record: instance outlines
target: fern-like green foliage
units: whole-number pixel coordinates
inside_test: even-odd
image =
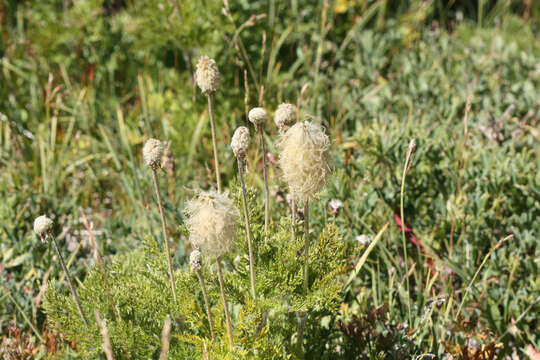
[[[132,359],[158,358],[161,350],[161,333],[165,318],[169,315],[173,322],[169,359],[241,359],[245,358],[270,359],[297,358],[309,351],[308,347],[318,342],[309,338],[317,335],[323,317],[336,312],[340,304],[348,247],[331,224],[319,234],[311,233],[311,246],[309,256],[309,291],[305,293],[303,287],[304,234],[299,230],[296,239],[292,241],[290,218],[283,217],[273,225],[268,241],[264,242],[264,226],[257,194],[249,189],[248,200],[255,245],[255,265],[257,300],[252,299],[250,294],[249,263],[246,234],[243,222],[238,224],[239,230],[233,251],[223,258],[225,273],[225,288],[233,323],[234,350],[229,352],[224,311],[217,279],[215,259],[205,258],[202,272],[207,288],[217,341],[212,342],[200,285],[196,275],[186,266],[174,270],[178,300],[174,303],[168,279],[166,255],[150,237],[137,249],[125,255],[116,257],[106,270],[107,285],[97,268],[91,270],[78,291],[84,311],[93,316],[95,309],[105,319],[117,360],[126,358],[125,347]],[[83,358],[96,358],[101,351],[102,338],[96,320],[91,315],[89,328],[85,327],[70,296],[64,290],[60,293],[57,286],[51,284],[45,298],[44,306],[50,323],[59,326],[61,332],[68,334],[78,345],[77,354]],[[232,194],[240,206],[241,197],[237,191]]]

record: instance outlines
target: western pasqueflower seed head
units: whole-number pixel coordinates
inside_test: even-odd
[[[244,126],[239,126],[235,131],[231,140],[231,147],[235,156],[239,158],[244,158],[247,152],[249,146],[250,140],[250,132],[248,128]]]
[[[202,261],[201,254],[199,250],[196,249],[192,251],[190,255],[190,266],[192,271],[199,271],[202,267]]]
[[[280,153],[279,162],[285,182],[287,183],[294,198],[299,201],[304,201],[314,197],[322,188],[325,184],[330,171],[329,158],[330,140],[320,125],[307,121],[297,123],[287,130],[281,137],[279,145]]]
[[[279,130],[283,131],[286,125],[293,122],[295,118],[295,106],[291,104],[287,103],[283,103],[279,105],[274,114],[274,121]]]
[[[34,220],[33,227],[34,232],[44,241],[44,237],[52,231],[53,223],[53,221],[45,215],[43,215],[38,217]]]
[[[162,142],[156,139],[151,138],[147,140],[144,146],[142,151],[144,160],[146,164],[154,170],[155,170],[161,166],[161,160],[163,155],[164,147]]]
[[[199,60],[196,66],[196,70],[195,77],[197,84],[201,90],[205,95],[210,95],[217,91],[220,84],[221,77],[220,76],[219,70],[215,61],[207,56],[202,56]]]
[[[186,212],[188,216],[187,224],[190,234],[190,240],[193,246],[212,256],[218,257],[228,252],[231,248],[236,235],[236,224],[239,218],[240,214],[233,201],[228,196],[228,192],[222,193],[214,191],[199,191],[197,197],[189,201],[186,206]]]
[[[253,123],[256,127],[261,125],[267,120],[268,116],[266,110],[260,107],[256,107],[252,109],[251,109],[248,114],[249,121]]]

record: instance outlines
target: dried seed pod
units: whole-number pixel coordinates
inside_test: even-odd
[[[249,111],[248,117],[250,122],[252,122],[256,127],[261,126],[265,123],[264,122],[268,119],[267,111],[260,107],[255,107]]]
[[[36,234],[40,236],[41,240],[44,241],[45,236],[49,234],[52,230],[53,226],[53,221],[45,215],[44,215],[37,217],[34,221],[33,225],[33,229]]]
[[[199,60],[196,66],[196,70],[195,77],[197,84],[201,90],[205,95],[210,95],[217,91],[220,84],[221,77],[220,76],[219,70],[215,61],[207,56],[202,56]]]
[[[196,249],[192,251],[190,255],[190,266],[192,271],[197,271],[201,269],[202,267],[202,259],[201,254],[199,250]]]
[[[291,104],[287,103],[283,103],[279,105],[274,114],[274,121],[279,130],[283,131],[288,124],[294,122],[295,116],[295,106]]]
[[[231,147],[236,157],[243,159],[247,152],[249,146],[250,140],[250,132],[248,128],[243,126],[239,126],[235,131],[231,140]]]
[[[151,138],[147,140],[144,146],[142,151],[144,160],[146,164],[154,170],[158,169],[161,165],[161,161],[163,154],[164,147],[162,142],[156,139]]]

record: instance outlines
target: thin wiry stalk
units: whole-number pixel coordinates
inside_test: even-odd
[[[165,216],[162,204],[161,195],[158,183],[156,170],[152,169],[153,180],[156,193],[157,200],[160,213],[162,225],[163,237],[166,249],[168,266],[169,278],[170,280],[173,297],[175,304],[177,300],[176,293],[175,284],[173,272],[169,245],[168,241]]]
[[[71,293],[75,303],[83,322],[87,328],[89,327],[87,319],[82,309],[78,296],[74,287],[70,276],[59,247],[54,235],[50,235],[56,248],[59,258],[61,265],[66,276]]]
[[[293,198],[291,202],[291,242],[293,243],[295,242],[296,234],[296,217],[297,209],[296,200]]]
[[[215,342],[215,337],[213,327],[213,318],[211,313],[210,308],[208,297],[205,284],[204,279],[200,270],[197,270],[196,273],[197,277],[198,277],[203,295],[203,297],[205,304],[210,330],[211,337],[213,342]]]
[[[229,345],[230,350],[232,350],[234,346],[231,321],[226,297],[225,293],[223,275],[222,270],[221,259],[219,256],[217,259],[218,278],[220,287],[220,289],[226,320],[227,330]]]
[[[263,130],[262,126],[259,126],[259,132],[262,152],[263,170],[265,189],[265,244],[268,240],[269,224],[269,215],[270,205],[269,207],[270,198],[268,182],[267,168],[266,161],[266,152],[265,147]]]
[[[304,259],[305,260],[304,265],[304,291],[306,295],[308,291],[309,277],[308,273],[309,249],[310,242],[309,237],[309,200],[306,200],[304,208],[304,216],[305,236]]]
[[[98,310],[97,312],[97,308],[94,312],[95,317],[97,322],[101,329],[101,334],[103,338],[103,344],[102,348],[105,353],[107,360],[115,360],[114,354],[113,352],[111,340],[105,323],[100,316]]]
[[[245,185],[243,177],[243,166],[242,161],[240,157],[238,157],[237,160],[239,175],[241,184],[243,203],[244,214],[245,222],[248,244],[249,255],[250,265],[250,270],[251,290],[253,298],[256,302],[255,274],[254,269],[254,262],[252,240],[252,233],[251,235],[249,216],[247,204]]]
[[[221,180],[220,176],[219,163],[217,149],[216,134],[214,118],[213,99],[213,95],[208,93],[208,103],[209,115],[211,127],[212,141],[214,157],[216,177],[217,186],[218,192],[221,192]]]
[[[297,312],[297,321],[298,325],[297,330],[297,351],[301,359],[302,358],[304,357],[303,339],[304,335],[305,325],[307,317],[307,314],[302,312]]]
[[[410,299],[409,274],[408,267],[407,244],[405,234],[405,229],[404,206],[404,198],[405,180],[409,164],[411,152],[408,150],[406,157],[402,175],[400,195],[400,205],[401,227],[401,231],[404,257],[406,282],[407,304],[408,312],[409,326],[413,325],[412,324],[411,310]]]

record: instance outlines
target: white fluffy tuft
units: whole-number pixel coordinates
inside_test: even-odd
[[[263,123],[267,121],[268,117],[266,110],[260,107],[256,107],[252,109],[251,109],[248,114],[249,121],[253,123],[255,126],[259,126],[265,124]]]
[[[287,103],[283,103],[279,105],[274,114],[274,121],[279,130],[283,131],[288,124],[294,122],[295,116],[295,106],[291,104]]]
[[[307,121],[297,123],[290,128],[281,136],[281,140],[279,145],[280,151],[279,163],[283,173],[283,178],[288,185],[293,196],[298,201],[304,201],[313,198],[322,188],[325,184],[330,173],[329,157],[330,141],[324,130],[321,126]]]
[[[199,60],[196,66],[196,70],[195,77],[197,84],[203,93],[207,95],[211,94],[217,91],[220,84],[221,79],[220,75],[219,70],[215,61],[207,56],[202,56]]]
[[[155,170],[161,166],[161,160],[163,155],[164,147],[162,142],[156,139],[151,138],[147,140],[144,146],[142,151],[144,160],[146,164],[150,167]]]
[[[41,237],[45,236],[46,235],[52,231],[53,223],[53,221],[45,215],[44,215],[37,217],[34,221],[33,226],[34,232]]]
[[[236,224],[239,218],[240,214],[233,201],[228,196],[228,192],[220,193],[213,191],[205,192],[200,190],[197,197],[189,201],[186,206],[186,211],[188,215],[187,223],[190,233],[190,240],[193,246],[210,255],[218,257],[228,252],[231,248],[236,235]]]
[[[240,158],[244,158],[247,152],[250,142],[250,132],[248,128],[244,126],[239,126],[235,131],[231,140],[231,147],[235,156]]]

